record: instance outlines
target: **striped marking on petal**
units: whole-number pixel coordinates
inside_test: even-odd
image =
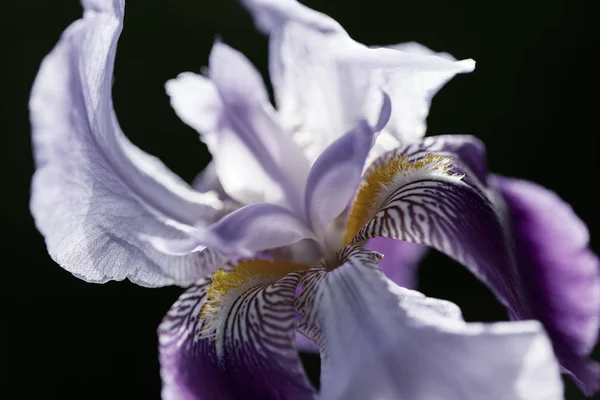
[[[369,222],[382,207],[392,193],[402,187],[414,181],[433,177],[458,181],[464,176],[450,173],[453,168],[452,158],[429,153],[417,159],[412,159],[402,153],[396,153],[391,155],[378,165],[373,166],[367,173],[367,178],[362,182],[354,202],[348,219],[346,233],[344,239],[346,245],[350,244],[358,231]]]
[[[220,270],[212,280],[201,280],[182,295],[169,311],[159,327],[161,374],[163,381],[163,398],[171,400],[204,398],[233,399],[242,398],[272,400],[283,399],[314,400],[314,390],[305,375],[295,346],[296,316],[294,305],[295,290],[304,271],[288,272],[294,267],[288,263],[277,263],[261,260],[251,260],[242,262],[228,272]],[[213,307],[218,307],[219,314],[215,320],[203,318],[204,311],[209,304]],[[217,341],[214,335],[206,337],[206,331],[211,330],[219,332]],[[216,296],[221,296],[221,304],[215,304]]]
[[[355,246],[347,246],[337,253],[337,261],[336,265],[327,265],[324,263],[319,263],[304,274],[301,279],[302,291],[295,302],[296,309],[301,315],[301,319],[297,327],[298,331],[318,345],[321,358],[326,359],[328,351],[324,339],[322,330],[318,320],[318,305],[323,294],[319,287],[329,272],[347,263],[358,266],[358,268],[374,268],[378,269],[377,265],[383,256],[380,253]]]
[[[243,260],[236,267],[229,271],[221,270],[214,273],[211,284],[207,289],[207,300],[200,313],[200,318],[205,322],[200,337],[214,337],[217,342],[217,349],[221,348],[224,331],[223,327],[229,315],[233,314],[235,304],[240,302],[240,298],[250,298],[255,296],[256,292],[262,292],[266,286],[274,283],[291,273],[308,269],[308,265],[279,260]]]

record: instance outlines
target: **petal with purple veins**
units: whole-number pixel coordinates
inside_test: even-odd
[[[266,400],[286,398],[295,399],[314,399],[314,391],[304,374],[295,345],[295,327],[294,292],[300,276],[298,272],[292,272],[272,283],[263,283],[245,288],[224,304],[216,327],[218,338],[206,335],[206,310],[211,304],[211,280],[201,281],[186,291],[172,307],[163,320],[159,328],[161,375],[163,382],[162,398],[169,400],[261,398]],[[235,271],[219,272],[222,278]],[[274,264],[269,268],[278,268]]]
[[[483,147],[469,137],[452,136],[436,138],[405,147],[384,157],[370,168],[352,209],[347,240],[361,241],[379,237],[394,238],[430,246],[461,262],[483,281],[506,307],[512,319],[535,319],[541,321],[548,332],[558,358],[566,372],[570,372],[585,393],[592,394],[599,389],[600,375],[599,365],[588,358],[596,341],[600,316],[600,282],[597,257],[588,249],[588,234],[586,228],[567,205],[548,191],[532,184],[498,178],[491,180],[492,185],[488,187]],[[358,232],[353,240],[351,232]]]
[[[341,266],[322,275],[320,280],[314,287],[314,297],[307,305],[317,310],[311,315],[321,331],[322,360],[321,397],[328,399],[408,399],[421,400],[437,398],[444,399],[478,400],[482,398],[500,400],[535,399],[546,400],[563,398],[559,368],[548,339],[539,323],[532,321],[489,324],[467,323],[463,321],[457,307],[448,302],[427,298],[421,294],[392,285],[376,266],[377,257],[364,250],[355,249]]]
[[[97,283],[127,278],[143,286],[157,286],[173,284],[190,284],[212,270],[213,266],[201,253],[173,258],[157,251],[138,236],[145,233],[167,239],[186,238],[188,228],[203,221],[213,222],[222,205],[213,193],[201,194],[193,190],[159,161],[133,145],[120,130],[112,105],[111,87],[117,42],[123,23],[124,1],[84,1],[85,16],[67,28],[56,46],[42,63],[31,93],[30,112],[36,169],[32,184],[31,210],[38,228],[45,238],[49,253],[57,263],[80,278]]]

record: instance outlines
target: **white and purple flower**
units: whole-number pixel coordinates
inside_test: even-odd
[[[184,73],[166,84],[172,105],[183,121],[197,130],[214,157],[212,162],[190,187],[155,158],[135,147],[120,130],[112,105],[111,91],[114,57],[123,22],[124,0],[82,0],[85,16],[67,28],[56,47],[43,62],[32,91],[30,109],[37,170],[33,179],[31,209],[53,259],[71,273],[89,282],[128,279],[143,286],[190,285],[158,327],[164,399],[560,399],[563,395],[559,372],[568,373],[585,393],[592,396],[600,387],[600,366],[589,359],[600,326],[600,277],[597,257],[588,249],[588,231],[569,206],[551,192],[531,183],[489,174],[482,143],[472,136],[448,135],[423,138],[430,99],[455,74],[473,71],[473,60],[458,61],[415,44],[370,48],[353,41],[337,22],[292,0],[243,0],[270,43],[270,71],[278,110],[271,105],[261,76],[242,54],[220,42],[214,44],[206,74]],[[428,246],[442,252],[465,265],[493,291],[515,321],[490,324],[466,323],[456,305],[411,291],[414,268]],[[318,348],[322,361],[321,390],[318,394],[305,377],[297,352],[298,345]]]

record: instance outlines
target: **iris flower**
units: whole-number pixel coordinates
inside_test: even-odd
[[[205,74],[184,73],[166,84],[174,109],[183,121],[197,130],[213,155],[213,161],[190,187],[157,160],[132,144],[121,131],[112,104],[111,91],[114,60],[124,12],[124,0],[83,0],[84,17],[70,25],[42,64],[30,97],[31,121],[37,169],[32,184],[31,210],[54,261],[78,277],[93,283],[127,279],[144,286],[178,285],[188,287],[158,327],[164,399],[562,399],[560,372],[569,374],[588,396],[599,390],[599,366],[588,358],[598,334],[600,291],[598,259],[588,248],[588,231],[569,206],[553,193],[535,184],[488,173],[483,144],[472,136],[446,135],[423,138],[430,100],[446,81],[475,67],[471,60],[457,61],[448,54],[438,54],[416,44],[369,48],[352,40],[337,22],[292,0],[245,0],[258,26],[270,39],[270,72],[278,110],[271,105],[261,76],[241,53],[216,41]],[[465,322],[455,304],[427,297],[411,289],[414,267],[428,246],[462,263],[488,286],[507,309],[512,321],[487,324]],[[322,362],[321,388],[318,394],[304,375],[297,349],[310,343],[319,349]]]

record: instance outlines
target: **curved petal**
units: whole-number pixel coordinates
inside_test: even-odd
[[[178,116],[181,120],[201,134],[201,138],[207,145],[211,151],[215,150],[217,145],[216,131],[223,112],[223,103],[219,96],[217,89],[211,80],[201,75],[190,72],[183,72],[178,75],[177,78],[167,81],[165,85],[166,92],[170,97],[171,105]]]
[[[377,257],[358,249],[340,267],[323,275],[311,305],[315,309],[315,320],[322,332],[322,344],[326,350],[322,360],[321,397],[328,399],[456,399],[467,400],[492,399],[496,400],[521,399],[562,399],[562,383],[552,349],[541,325],[533,321],[490,324],[466,323],[461,319],[456,307],[450,303],[427,298],[417,293],[397,287],[390,289],[390,283],[376,266]]]
[[[404,143],[398,146],[382,155],[373,162],[365,173],[367,175],[392,157],[398,154],[402,154],[410,160],[417,160],[431,153],[452,159],[453,172],[465,175],[464,179],[482,188],[486,185],[488,177],[488,171],[485,145],[477,137],[470,135],[438,135],[425,138],[419,142],[411,143]]]
[[[575,379],[584,392],[591,396],[600,389],[600,365],[588,358],[597,341],[600,324],[600,266],[598,258],[589,248],[589,233],[584,223],[576,216],[571,207],[554,193],[535,184],[519,180],[495,176],[491,181],[491,186],[498,190],[505,202],[516,249],[516,254],[522,286],[528,289],[522,293],[528,305],[528,313],[518,318],[529,317],[539,319],[546,328],[562,365]]]
[[[325,32],[343,31],[340,25],[334,20],[326,15],[311,9],[294,0],[241,0],[242,4],[249,9],[258,28],[264,33],[268,34],[288,21],[295,21]]]
[[[475,66],[472,60],[457,61],[445,54],[439,55],[415,46],[406,46],[401,50],[390,48],[369,48],[354,41],[345,34],[324,34],[306,26],[290,23],[272,33],[270,40],[270,72],[282,124],[294,134],[294,139],[304,147],[311,162],[331,143],[351,128],[359,118],[366,116],[370,122],[376,118],[381,101],[377,94],[382,90],[389,92],[394,107],[389,128],[382,133],[374,150],[380,154],[398,145],[400,139],[418,139],[425,134],[425,122],[431,98],[448,80],[458,73],[471,72]]]
[[[308,172],[308,164],[300,148],[284,132],[275,117],[275,113],[270,105],[266,90],[260,76],[247,59],[238,52],[221,43],[215,43],[210,56],[210,75],[225,105],[224,120],[220,121],[220,131],[218,137],[218,147],[213,153],[219,178],[227,193],[237,200],[245,204],[262,201],[287,206],[300,211],[302,194]],[[261,196],[250,195],[245,191],[251,191],[249,183],[264,191]],[[260,168],[252,168],[253,163],[257,163]]]
[[[276,118],[275,112],[269,102],[267,91],[258,72],[242,54],[218,41],[214,46],[210,56],[210,79],[196,74],[183,73],[166,84],[167,92],[171,97],[172,106],[183,121],[198,131],[212,154],[216,173],[222,186],[229,196],[244,204],[263,202],[275,203],[300,210],[302,194],[308,172],[308,164],[300,148],[283,131]]]
[[[391,105],[388,97],[384,94],[384,101],[380,111],[378,120],[375,126],[371,127],[366,121],[361,120],[354,129],[333,143],[321,154],[312,167],[307,180],[305,196],[305,206],[307,217],[315,231],[322,232],[326,226],[345,210],[353,197],[360,182],[366,159],[374,140],[375,136],[388,121],[391,110]]]
[[[149,238],[153,245],[166,253],[179,254],[184,254],[202,249],[206,246],[213,250],[228,254],[235,254],[250,257],[260,251],[278,248],[292,244],[306,238],[316,239],[312,231],[289,210],[272,204],[261,203],[245,206],[229,214],[211,226],[198,228],[191,232],[191,238],[184,240],[175,240],[169,241],[158,238]]]
[[[314,399],[314,392],[304,374],[295,346],[295,314],[293,304],[295,286],[301,276],[297,273],[291,273],[274,283],[260,285],[240,293],[236,299],[230,299],[230,306],[223,310],[222,322],[218,327],[220,339],[204,336],[205,322],[201,317],[209,301],[207,291],[211,282],[207,280],[199,282],[184,293],[172,307],[158,328],[160,347],[161,375],[163,382],[163,396],[164,400],[220,399],[307,399]]]
[[[30,106],[33,144],[37,169],[32,182],[31,209],[38,228],[45,238],[49,253],[58,264],[80,278],[97,283],[127,278],[143,286],[158,286],[176,283],[188,284],[196,280],[212,268],[200,254],[174,258],[158,252],[138,237],[143,233],[172,239],[186,237],[186,228],[202,221],[213,221],[221,206],[215,195],[197,193],[165,167],[159,160],[145,153],[128,141],[119,127],[112,105],[111,91],[113,68],[118,36],[122,28],[124,1],[84,1],[85,16],[67,28],[57,45],[42,63],[31,93]]]
[[[383,90],[389,93],[394,105],[394,111],[386,128],[388,132],[402,142],[413,142],[422,138],[426,132],[426,122],[432,99],[441,88],[458,73],[465,73],[472,72],[474,65],[466,62],[458,62],[454,57],[447,53],[437,53],[418,43],[411,42],[383,47],[395,50],[407,57],[411,55],[419,55],[425,57],[439,58],[447,60],[447,68],[428,69],[428,68],[392,70],[382,72],[380,77]]]
[[[416,270],[420,261],[427,253],[428,247],[424,245],[391,239],[392,238],[371,238],[367,243],[365,248],[376,251],[384,255],[383,259],[379,263],[380,268],[386,277],[398,285],[409,289],[416,288],[417,284],[416,279]]]
[[[514,183],[497,183],[500,193],[487,186],[473,170],[485,171],[478,160],[484,156],[477,146],[459,146],[456,151],[444,147],[443,155],[454,155],[452,162],[464,177],[449,174],[449,159],[436,155],[425,155],[417,144],[403,149],[408,156],[396,154],[373,166],[357,197],[349,222],[349,235],[358,230],[355,241],[365,240],[380,236],[394,238],[430,246],[461,262],[485,283],[507,308],[512,319],[535,319],[541,321],[549,333],[562,367],[573,375],[584,392],[591,394],[597,390],[600,379],[598,364],[589,361],[588,356],[597,338],[600,295],[597,258],[587,248],[587,231],[564,203],[540,188]],[[459,151],[472,150],[469,158],[462,158]]]

